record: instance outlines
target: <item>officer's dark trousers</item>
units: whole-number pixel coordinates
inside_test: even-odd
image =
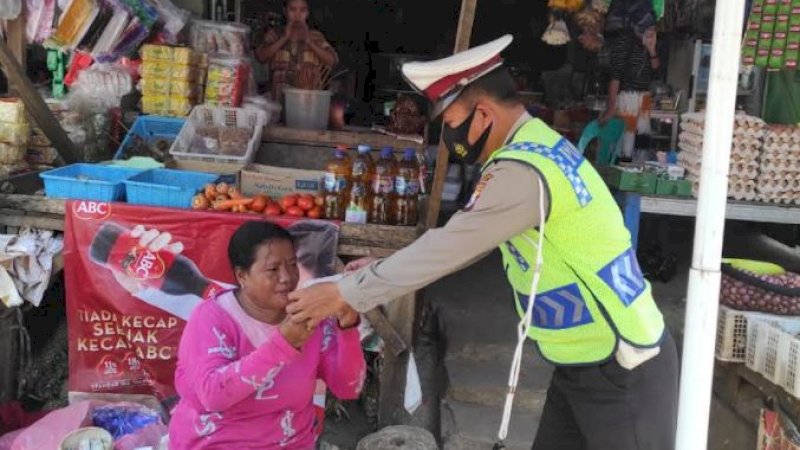
[[[678,361],[674,340],[669,335],[664,338],[660,354],[630,371],[623,368],[614,359],[598,366],[578,367],[560,367],[555,370],[548,392],[543,414],[532,450],[674,450],[678,396]]]

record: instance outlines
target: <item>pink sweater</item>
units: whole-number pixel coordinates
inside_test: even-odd
[[[248,316],[239,305],[234,295],[229,292],[198,306],[192,314],[182,335],[178,355],[175,385],[181,400],[174,410],[170,424],[170,450],[220,449],[224,448],[269,450],[278,449],[305,450],[314,448],[318,437],[314,431],[316,418],[312,401],[316,380],[322,379],[333,394],[342,399],[355,399],[362,388],[366,369],[357,328],[341,330],[333,318],[323,322],[299,351],[290,345],[275,326],[262,323]]]

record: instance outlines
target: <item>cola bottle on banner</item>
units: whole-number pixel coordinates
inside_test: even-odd
[[[115,223],[105,222],[94,237],[90,246],[90,257],[94,262],[122,275],[130,278],[147,286],[175,296],[186,295],[194,295],[204,299],[211,298],[224,289],[224,287],[205,277],[192,260],[163,249],[155,253],[139,244],[139,238],[131,237],[131,230],[122,227]]]

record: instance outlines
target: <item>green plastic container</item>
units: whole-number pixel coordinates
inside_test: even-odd
[[[658,175],[651,173],[647,173],[627,171],[622,167],[619,166],[601,167],[600,172],[607,185],[621,191],[625,191],[638,192],[644,194],[654,194],[656,191]]]
[[[692,187],[691,183],[685,180],[671,180],[664,178],[659,178],[657,181],[656,194],[658,195],[687,197],[691,196],[691,191]]]

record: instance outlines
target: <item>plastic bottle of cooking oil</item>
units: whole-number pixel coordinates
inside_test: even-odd
[[[417,212],[418,196],[420,192],[419,174],[420,170],[419,164],[416,157],[416,153],[414,149],[406,149],[403,158],[398,167],[397,175],[395,178],[395,199],[393,203],[393,209],[394,223],[398,225],[412,226],[417,224]]]
[[[345,215],[345,222],[362,223],[367,223],[368,213],[371,196],[370,186],[373,176],[375,168],[371,155],[372,148],[367,145],[358,145],[358,153],[353,160],[351,174],[351,186],[350,190],[349,201]]]
[[[386,147],[381,151],[381,155],[375,166],[375,172],[371,186],[372,190],[372,198],[370,204],[368,222],[378,224],[393,224],[392,203],[394,199],[394,190],[395,178],[397,174],[397,162],[394,157],[393,150],[391,147]]]
[[[348,204],[348,194],[351,184],[352,170],[351,161],[347,154],[347,148],[343,146],[338,146],[334,152],[331,158],[328,160],[323,182],[324,212],[324,217],[328,219],[339,220],[345,220],[345,210]]]

